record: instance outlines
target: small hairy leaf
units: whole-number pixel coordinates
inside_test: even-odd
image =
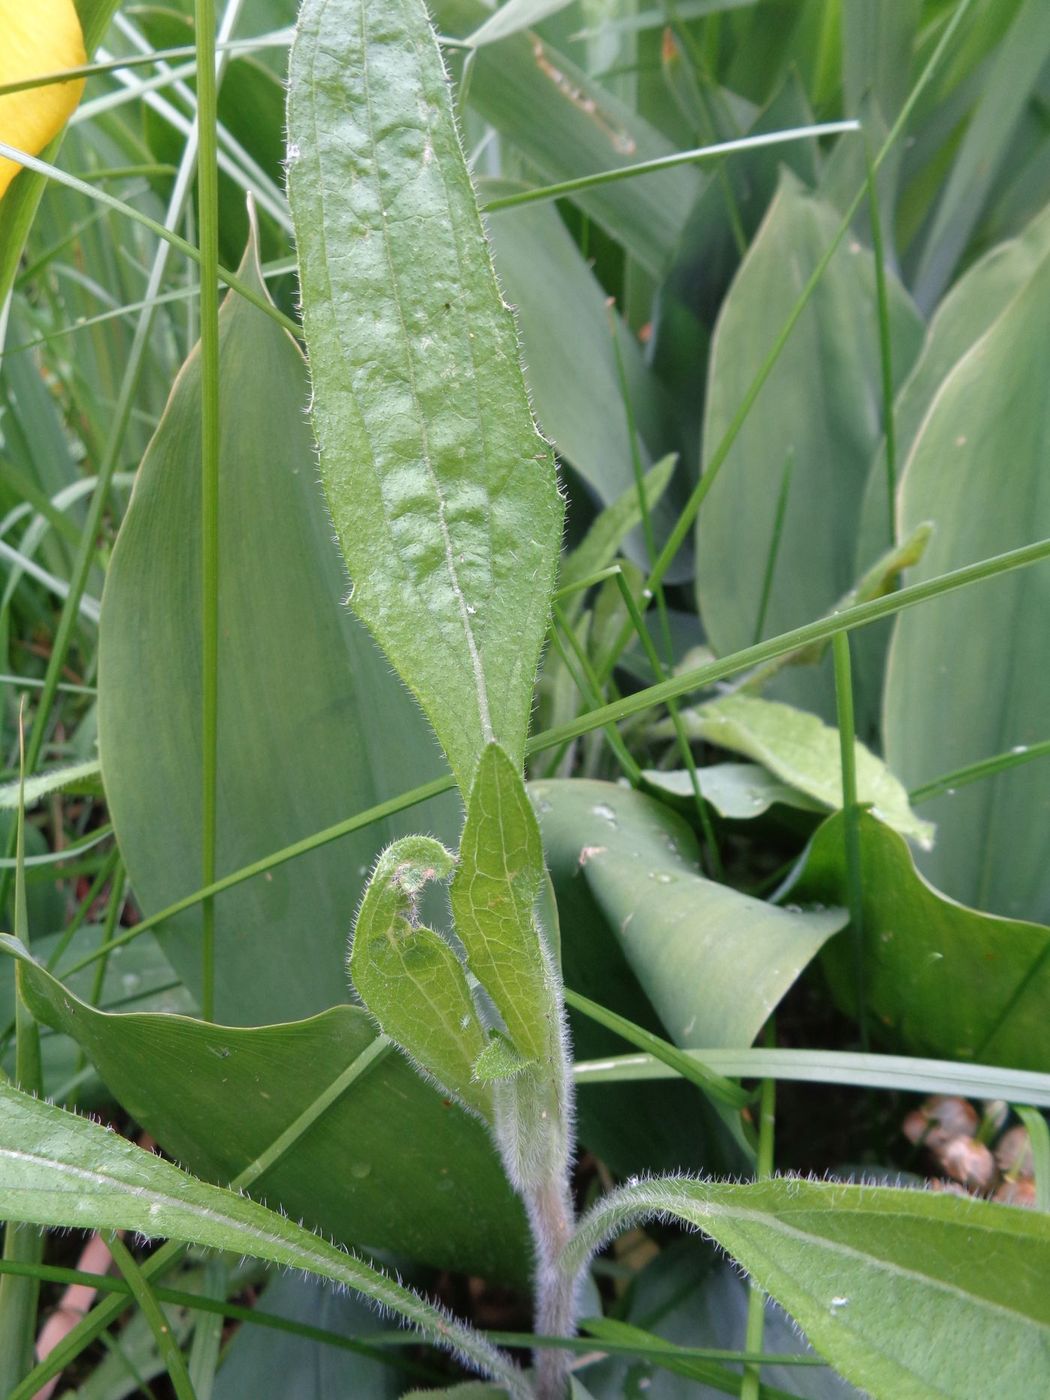
[[[562,512],[551,451],[535,430],[522,377],[512,313],[500,297],[455,124],[447,81],[422,0],[305,0],[290,63],[289,192],[296,226],[322,479],[353,585],[351,602],[428,715],[462,789],[467,792],[483,746],[495,737],[520,764],[560,543]]]
[[[557,1014],[547,951],[534,914],[545,878],[541,834],[519,771],[496,744],[484,751],[471,794],[461,843],[460,864],[450,892],[457,931],[465,947],[468,964],[499,1010],[516,1051],[527,1061],[546,1062],[552,1056],[552,1035],[557,1038]]]
[[[462,965],[448,942],[418,920],[418,901],[429,880],[449,878],[455,860],[442,844],[429,837],[409,837],[395,843],[382,854],[367,889],[356,922],[348,966],[356,990],[383,1030],[420,1066],[467,1107],[486,1120],[491,1116],[491,1098],[474,1077],[474,1066],[486,1048],[486,1039]]]
[[[509,1386],[512,1395],[529,1396],[529,1391],[515,1366],[478,1334],[385,1275],[277,1213],[233,1191],[208,1185],[96,1124],[41,1102],[0,1082],[0,1216],[12,1220],[93,1230],[132,1230],[150,1237],[164,1237],[262,1259],[289,1268],[298,1268],[361,1292],[417,1326],[432,1342],[457,1352],[477,1369]]]
[[[478,1081],[484,1083],[500,1081],[514,1078],[527,1068],[529,1062],[523,1060],[509,1040],[499,1033],[495,1033],[479,1056],[474,1066],[474,1074]]]

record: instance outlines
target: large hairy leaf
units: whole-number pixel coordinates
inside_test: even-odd
[[[33,1015],[69,1035],[83,1048],[118,1101],[171,1155],[204,1178],[224,1183],[234,1179],[312,1108],[317,1118],[297,1133],[259,1179],[257,1187],[269,1201],[342,1241],[391,1250],[442,1267],[461,1268],[515,1280],[528,1270],[523,1221],[482,1125],[440,1098],[392,1048],[377,1044],[375,1029],[362,1009],[341,1005],[307,1021],[248,1029],[217,1026],[174,1014],[103,1014],[82,1001],[9,942],[7,950],[19,957],[19,982]]]
[[[353,584],[352,603],[431,720],[462,789],[468,790],[482,747],[496,738],[520,764],[559,547],[562,509],[550,449],[536,432],[522,379],[512,314],[500,297],[459,141],[442,61],[421,0],[306,0],[291,61],[289,189],[297,231],[306,329],[314,387],[314,416],[326,494]]]
[[[292,338],[242,298],[231,295],[221,309],[221,388],[218,874],[234,870],[441,772],[441,757],[422,720],[361,627],[342,604],[346,581],[315,479],[314,450],[303,411],[309,393],[305,364]],[[137,901],[150,915],[201,885],[200,427],[200,362],[195,353],[184,367],[141,468],[106,580],[101,622],[99,727],[102,770],[109,805]],[[345,943],[365,873],[380,846],[418,821],[451,838],[455,829],[454,803],[448,798],[303,857],[225,894],[216,903],[216,1015],[227,1023],[258,1024],[309,1015],[346,998]],[[160,936],[174,967],[192,989],[200,987],[199,909],[167,922]],[[241,274],[262,289],[257,263],[250,253]]]
[[[985,1400],[992,1364],[997,1395],[1038,1395],[1050,1363],[1050,1216],[968,1198],[910,1190],[838,1185],[787,1179],[744,1185],[675,1179],[630,1185],[604,1198],[584,1219],[566,1255],[581,1264],[591,1251],[624,1228],[646,1218],[670,1216],[695,1226],[725,1248],[799,1323],[812,1343],[848,1380],[882,1400]]]
[[[899,513],[902,532],[921,519],[935,523],[931,544],[908,581],[919,581],[1050,535],[1050,487],[1045,466],[1050,455],[1050,405],[1045,382],[1050,346],[1050,255],[1046,255],[1006,309],[955,367],[938,392],[914,444],[902,481]],[[1050,598],[1050,574],[1044,566],[984,584],[967,597],[940,598],[898,617],[889,656],[884,717],[886,753],[893,770],[913,787],[985,757],[1044,739],[1050,700],[1050,646],[1046,624]],[[1045,769],[1034,762],[930,801],[928,809],[938,828],[938,843],[920,866],[938,888],[964,903],[1011,917],[1050,921],[1050,875],[1044,836],[1050,805]]]
[[[362,1293],[409,1321],[434,1343],[453,1349],[484,1373],[499,1378],[519,1400],[531,1394],[514,1367],[477,1333],[384,1274],[280,1214],[233,1191],[204,1183],[99,1125],[49,1105],[0,1082],[0,1214],[10,1220],[85,1229],[132,1230],[149,1237],[163,1237],[263,1259],[286,1268],[297,1268]]]

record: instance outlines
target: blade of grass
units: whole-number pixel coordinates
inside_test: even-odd
[[[865,987],[865,956],[863,914],[863,892],[859,835],[857,825],[857,792],[855,735],[849,633],[837,633],[833,639],[834,673],[840,748],[844,840],[851,936],[854,962],[854,982],[861,1047],[866,1052],[869,1048],[869,1041]]]
[[[770,1078],[795,1082],[844,1085],[897,1092],[954,1094],[970,1098],[998,1098],[1050,1108],[1050,1074],[950,1061],[843,1051],[767,1049],[683,1051],[689,1058],[701,1061],[712,1073],[741,1078]],[[650,1053],[579,1062],[573,1068],[578,1085],[670,1078],[678,1072]]]
[[[5,1394],[31,1368],[40,1283],[30,1278],[0,1277],[0,1394]],[[39,1029],[25,1004],[16,978],[15,991],[15,1084],[38,1097],[44,1092]],[[25,810],[24,795],[26,768],[24,721],[25,699],[23,695],[19,709],[18,724],[20,797],[16,823],[16,861],[14,922],[15,936],[29,948],[30,939],[25,880]],[[5,1261],[39,1264],[43,1259],[44,1233],[38,1227],[7,1221],[4,1231],[3,1257]]]
[[[198,210],[200,227],[201,443],[202,625],[202,707],[201,884],[213,883],[216,871],[217,819],[219,615],[219,480],[220,428],[218,254],[219,224],[215,15],[213,0],[195,0],[195,31],[197,64]],[[213,1020],[215,908],[212,898],[202,902],[202,1014],[205,1020]]]
[[[719,159],[729,155],[757,148],[827,135],[860,131],[860,123],[852,119],[770,133],[758,134],[607,170],[546,186],[495,198],[482,205],[482,212],[489,213],[542,201],[557,199],[599,186],[684,165]]]
[[[1043,1114],[1031,1107],[1016,1107],[1016,1111],[1028,1132],[1032,1152],[1034,1176],[1036,1191],[1036,1208],[1045,1212],[1050,1211],[1050,1129]]]
[[[724,883],[725,874],[707,803],[701,791],[700,781],[692,751],[676,701],[670,701],[667,707],[674,726],[678,749],[689,776],[701,831],[704,837],[707,859],[712,877]],[[662,682],[667,676],[637,602],[622,571],[618,571],[616,577],[621,596],[657,680]]]
[[[567,988],[564,993],[566,1003],[600,1025],[614,1032],[654,1057],[678,1074],[696,1084],[703,1092],[731,1108],[738,1109],[749,1103],[753,1096],[717,1073],[712,1073],[702,1061],[614,1012]]]
[[[752,641],[757,644],[762,638],[783,531],[794,463],[794,451],[789,448],[785,461],[778,496],[769,550],[767,555],[760,602]]]
[[[552,610],[555,626],[551,633],[551,639],[576,687],[592,707],[601,703],[601,694],[593,667],[582,646],[571,623],[558,603],[553,601]],[[638,787],[642,781],[641,771],[615,726],[605,726],[605,732],[609,743],[624,773],[633,786]],[[563,635],[572,650],[576,663],[569,656],[562,639]]]
[[[127,303],[96,315],[62,326],[34,339],[8,347],[4,353],[9,356],[52,343],[62,338],[147,309],[180,301],[199,300],[200,288],[197,283],[163,292],[150,300]],[[264,265],[262,269],[264,278],[269,279],[294,272],[296,264],[292,257]],[[60,516],[64,526],[69,527],[71,522]],[[5,473],[4,464],[0,463],[0,477]],[[77,531],[70,529],[74,542],[77,537]],[[25,276],[27,281],[31,279],[31,272],[27,269]]]
[[[909,793],[909,801],[913,804],[921,803],[954,790],[969,783],[986,778],[1041,757],[1050,756],[1050,739],[1029,745],[1019,745],[1006,752],[983,759],[921,785]]]
[[[448,1376],[444,1373],[397,1354],[401,1347],[418,1345],[418,1339],[410,1334],[382,1334],[381,1340],[368,1343],[257,1308],[182,1290],[157,1286],[152,1291],[159,1302],[222,1319],[240,1322],[296,1336],[370,1358],[435,1383]],[[0,1260],[0,1272],[20,1277],[37,1277],[39,1281],[67,1285],[82,1285],[101,1293],[116,1295],[121,1311],[126,1307],[130,1292],[127,1282],[122,1278],[48,1265],[5,1264]],[[812,1358],[778,1358],[782,1364],[813,1364]]]
[[[224,1321],[220,1312],[198,1315],[193,1331],[188,1366],[190,1380],[199,1400],[211,1400],[221,1349]],[[225,1297],[229,1287],[229,1266],[222,1257],[205,1262],[203,1288],[205,1293],[218,1301]]]
[[[89,78],[126,69],[149,66],[164,61],[195,58],[196,50],[192,44],[172,48],[153,50],[148,53],[92,62],[75,68],[38,75],[0,85],[0,97],[63,83],[80,78]],[[289,29],[249,38],[216,43],[216,51],[231,54],[256,52],[264,49],[289,46],[292,35]]]
[[[882,417],[885,440],[885,452],[887,495],[888,548],[893,549],[896,544],[896,441],[894,415],[894,384],[888,298],[885,267],[885,254],[875,169],[867,142],[865,142],[866,169],[873,249],[879,340],[882,401]]]
[[[147,1279],[120,1237],[114,1233],[106,1239],[112,1255],[132,1295],[146,1318],[157,1345],[162,1361],[178,1400],[196,1400],[196,1394],[190,1380],[181,1350],[173,1336],[167,1319]]]
[[[677,1347],[667,1346],[657,1358],[657,1363],[669,1371],[722,1393],[735,1396],[742,1393],[740,1374],[715,1363],[686,1356]],[[587,1325],[588,1332],[597,1339],[597,1344],[604,1349],[610,1342],[619,1341],[633,1345],[636,1337],[640,1346],[652,1335],[642,1329],[615,1318],[605,1317],[592,1319]],[[759,1383],[753,1392],[752,1400],[786,1400],[794,1393]]]

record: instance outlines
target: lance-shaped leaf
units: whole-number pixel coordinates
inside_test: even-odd
[[[259,1258],[289,1268],[297,1268],[361,1292],[415,1325],[430,1341],[457,1352],[475,1368],[507,1385],[512,1396],[527,1397],[531,1393],[517,1369],[479,1334],[387,1276],[293,1222],[234,1191],[204,1183],[102,1127],[0,1084],[0,1215],[10,1220],[93,1230],[123,1229]]]
[[[777,1179],[749,1185],[675,1179],[644,1182],[607,1195],[584,1219],[566,1250],[565,1267],[575,1270],[610,1237],[648,1217],[673,1217],[696,1227],[719,1243],[798,1321],[812,1343],[845,1378],[874,1396],[905,1400],[982,1400],[989,1392],[989,1364],[994,1364],[994,1393],[1005,1396],[1037,1395],[1044,1389],[1050,1342],[1050,1216],[969,1198],[918,1191]]]
[[[467,1107],[487,1121],[491,1116],[491,1097],[485,1087],[473,1080],[473,1066],[487,1044],[463,967],[447,941],[418,920],[419,897],[430,880],[450,877],[455,859],[441,843],[429,837],[408,837],[393,844],[381,855],[357,916],[348,966],[356,990],[383,1030],[420,1066]]]
[[[484,744],[496,737],[520,763],[560,541],[562,511],[551,451],[536,433],[520,368],[513,316],[499,294],[455,123],[442,61],[421,0],[305,0],[291,61],[289,111],[289,190],[297,234],[322,478],[353,585],[352,603],[429,717],[465,792]]]
[[[498,745],[491,745],[484,751],[470,797],[460,850],[460,865],[451,888],[451,901],[458,934],[465,947],[468,964],[502,1015],[512,1043],[524,1060],[542,1062],[550,1058],[558,1033],[558,1017],[547,952],[534,914],[544,881],[543,849],[539,828],[519,771]]]

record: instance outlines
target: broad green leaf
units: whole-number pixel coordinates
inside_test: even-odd
[[[880,432],[879,342],[872,257],[854,241],[839,248],[741,430],[699,514],[697,596],[712,646],[720,656],[825,614],[855,582],[854,551],[864,486]],[[788,172],[723,304],[712,350],[703,440],[705,460],[714,452],[740,406],[748,386],[839,224],[835,210],[806,193]],[[902,380],[919,348],[922,325],[897,281],[889,277],[890,324],[895,377]],[[796,672],[777,678],[777,694],[813,706],[828,697],[823,677],[815,672]],[[781,485],[791,467],[779,538],[775,538]]]
[[[485,1121],[491,1119],[491,1097],[474,1078],[474,1066],[488,1043],[462,965],[447,941],[419,921],[419,900],[430,879],[447,880],[455,865],[454,857],[440,843],[428,837],[410,837],[395,843],[382,854],[357,915],[348,965],[354,988],[383,1031],[444,1088]]]
[[[1033,219],[1022,235],[992,249],[966,272],[945,296],[931,322],[921,354],[897,396],[894,408],[897,478],[935,396],[952,369],[986,331],[1033,274],[1050,248],[1050,208]],[[887,621],[853,634],[855,689],[864,703],[866,728],[875,731],[882,702],[886,657],[893,625]],[[886,449],[883,443],[873,459],[866,488],[857,543],[857,570],[866,569],[885,549],[890,530]]]
[[[9,1219],[81,1229],[131,1230],[152,1238],[163,1237],[248,1256],[309,1273],[360,1292],[412,1324],[433,1343],[452,1349],[484,1373],[498,1379],[524,1400],[530,1393],[515,1367],[480,1335],[387,1276],[287,1218],[234,1191],[207,1184],[102,1127],[0,1084],[0,1213]]]
[[[96,789],[100,768],[98,760],[88,760],[51,769],[28,778],[25,784],[24,801],[27,808],[37,803],[44,797],[57,792],[90,790],[94,779]],[[20,786],[16,781],[0,786],[0,809],[12,810],[18,807]]]
[[[708,1047],[749,1045],[773,1009],[826,940],[846,924],[843,910],[790,911],[774,907],[700,876],[695,838],[682,820],[651,798],[605,782],[573,780],[532,784],[531,792],[541,817],[545,842],[558,865],[554,850],[571,852],[579,875],[599,905],[625,958],[676,1045]]]
[[[537,183],[562,181],[673,154],[674,144],[611,90],[588,75],[570,57],[534,33],[519,33],[475,51],[470,62],[468,105],[502,134],[541,176]],[[658,277],[670,263],[701,183],[696,170],[684,166],[577,193],[573,198],[578,207],[603,227],[648,272]],[[442,34],[468,35],[492,15],[490,9],[479,0],[436,0],[431,12]]]
[[[292,1137],[258,1181],[268,1200],[341,1240],[394,1251],[434,1265],[520,1280],[527,1270],[524,1222],[482,1125],[438,1096],[391,1047],[385,1053],[364,1010],[343,1005],[303,1022],[247,1029],[224,1027],[172,1015],[104,1014],[86,1005],[34,963],[22,961],[19,978],[32,1013],[81,1045],[122,1107],[174,1157],[202,1177],[227,1183],[267,1152],[305,1112],[317,1110],[317,1120]]]
[[[913,446],[901,485],[899,514],[902,531],[920,519],[934,522],[934,538],[908,582],[921,580],[1050,534],[1050,499],[1045,468],[1050,450],[1050,401],[1045,391],[1045,369],[1050,351],[1050,253],[1006,309],[957,364],[937,394]],[[1050,653],[1045,622],[1050,599],[1050,575],[1038,568],[984,585],[969,598],[938,599],[898,618],[889,654],[884,711],[885,750],[891,767],[912,788],[984,757],[1046,738],[1050,698]],[[1042,834],[1048,810],[1045,770],[1032,762],[928,803],[938,827],[938,844],[919,866],[938,889],[968,905],[1013,917],[1050,921],[1050,873]]]
[[[1050,1026],[1045,1012],[1050,991],[1050,928],[980,913],[942,895],[920,876],[905,841],[881,824],[862,814],[859,823],[862,877],[866,998],[879,1034],[913,1054],[950,1057],[1041,1071],[1050,1063]],[[804,899],[846,899],[847,887],[842,820],[837,816],[826,822],[812,841],[795,895]],[[832,945],[823,956],[838,1002],[854,1011],[854,970],[846,949]]]
[[[1038,1395],[1050,1356],[1050,1216],[966,1197],[878,1187],[844,1186],[788,1178],[746,1185],[673,1179],[628,1186],[606,1197],[585,1217],[566,1253],[566,1263],[583,1264],[594,1249],[627,1226],[655,1216],[677,1218],[713,1238],[799,1323],[813,1346],[852,1384],[886,1400],[981,1400],[988,1394],[990,1358],[994,1358],[994,1388],[999,1395]]]
[[[314,449],[303,411],[309,391],[306,367],[294,340],[238,295],[229,297],[221,312],[221,392],[218,874],[230,872],[444,771],[440,755],[420,716],[363,629],[344,606],[345,577],[316,482]],[[109,806],[137,901],[148,916],[201,885],[200,594],[200,361],[193,354],[181,374],[141,468],[107,576],[101,619],[99,725],[102,769]],[[226,1023],[259,1024],[309,1015],[346,999],[345,944],[353,910],[378,848],[420,824],[452,840],[456,823],[454,801],[447,798],[298,859],[224,894],[215,904],[216,1014]],[[191,909],[164,925],[164,950],[192,991],[200,987],[200,913]],[[263,285],[253,252],[241,272],[258,290]]]
[[[562,509],[550,450],[535,431],[519,363],[513,315],[501,301],[457,132],[442,61],[421,0],[371,0],[362,8],[345,0],[305,0],[291,60],[289,110],[289,190],[297,231],[305,322],[314,389],[313,412],[328,503],[353,584],[352,603],[431,720],[462,790],[467,792],[482,748],[494,738],[521,762],[560,540]]]
[[[990,250],[961,277],[940,303],[931,323],[920,355],[896,398],[894,413],[898,473],[907,460],[934,397],[949,374],[993,324],[1037,270],[1050,248],[1050,206],[1035,217],[1021,235]],[[857,556],[859,566],[864,567],[885,548],[888,531],[887,483],[885,447],[882,443],[871,466],[862,513]]]
[[[937,391],[955,366],[967,354],[1035,273],[1050,248],[1050,206],[1029,223],[1023,234],[994,248],[970,268],[945,296],[932,320],[920,355],[898,394],[893,410],[898,467],[905,463]],[[858,552],[858,564],[865,568],[886,547],[887,523],[885,445],[881,445],[873,463],[866,493]]]
[[[756,763],[723,762],[699,767],[697,773],[703,797],[721,816],[735,820],[749,820],[760,816],[777,804],[809,811],[820,811],[823,807],[794,786],[779,780],[767,769]],[[675,805],[682,811],[695,811],[695,799],[691,775],[684,769],[663,771],[653,769],[644,771],[644,777],[657,796],[681,799]]]
[[[746,756],[765,767],[774,777],[832,809],[842,807],[842,773],[838,732],[815,716],[785,704],[736,693],[681,712],[688,736]],[[859,803],[870,806],[875,817],[929,848],[933,843],[934,825],[918,818],[911,808],[905,788],[885,764],[860,742],[855,740],[857,795]],[[668,722],[660,722],[657,732],[670,737]]]
[[[556,1053],[559,1031],[550,954],[535,915],[544,882],[543,850],[539,827],[519,772],[499,746],[490,744],[483,753],[471,793],[460,847],[459,866],[451,887],[450,898],[457,934],[463,943],[469,967],[502,1015],[512,1044],[524,1060],[546,1065]]]
[[[562,458],[572,465],[605,506],[634,486],[634,458],[637,451],[644,469],[667,442],[670,413],[657,381],[644,362],[640,346],[616,312],[609,309],[607,296],[552,203],[496,212],[486,217],[503,294],[516,310],[523,357],[532,405],[540,426]],[[518,189],[505,182],[487,181],[482,188],[485,197]],[[656,532],[665,534],[673,521],[672,511],[657,511]],[[621,383],[617,357],[622,363],[625,388]],[[629,427],[628,408],[635,428],[635,441]],[[635,558],[645,562],[636,544]]]
[[[1008,153],[1020,116],[1032,96],[1050,54],[1050,29],[1043,0],[1025,0],[999,47],[982,85],[923,246],[913,285],[918,304],[927,309],[936,304],[968,242],[1004,156]]]

